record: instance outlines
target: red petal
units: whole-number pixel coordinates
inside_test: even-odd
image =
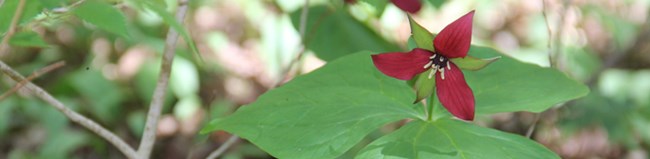
[[[372,59],[375,66],[383,73],[387,75],[398,79],[405,80],[410,80],[414,76],[427,70],[423,66],[429,62],[429,57],[433,55],[433,53],[427,50],[416,48],[411,51],[407,53],[399,52],[395,52],[372,55]]]
[[[472,27],[472,23],[474,12],[473,10],[450,24],[441,30],[435,38],[433,42],[437,53],[439,53],[448,58],[465,57],[469,49],[471,41]]]
[[[421,8],[421,2],[418,0],[391,0],[392,3],[402,10],[411,13],[417,13]]]
[[[472,91],[465,81],[464,76],[461,70],[453,63],[449,63],[452,69],[445,68],[444,73],[444,78],[443,80],[439,72],[436,75],[436,90],[438,98],[441,103],[450,113],[459,118],[465,120],[473,120],[474,116],[474,112],[475,100]]]

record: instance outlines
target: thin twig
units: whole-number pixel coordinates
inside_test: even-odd
[[[237,141],[239,137],[236,135],[232,135],[232,136],[228,138],[226,142],[225,142],[216,150],[209,154],[209,156],[205,159],[214,159],[221,155],[222,154],[231,146]]]
[[[80,0],[70,5],[65,7],[55,8],[52,9],[52,12],[57,13],[64,13],[70,11],[71,9],[76,7],[80,5],[84,2],[86,1],[84,0]]]
[[[0,43],[0,56],[5,55],[7,52],[9,47],[8,44],[10,38],[15,34],[17,26],[23,12],[24,7],[26,2],[26,0],[20,0],[13,17],[8,29],[5,35]]]
[[[26,82],[26,84],[24,87],[32,91],[34,95],[40,98],[51,105],[59,111],[72,121],[77,123],[85,127],[96,134],[105,139],[119,149],[123,154],[129,158],[136,158],[137,155],[134,149],[130,147],[127,143],[105,128],[95,122],[80,114],[66,107],[63,103],[56,99],[50,94],[41,88],[37,86],[30,82]],[[0,61],[0,70],[17,82],[24,81],[25,78],[2,61]]]
[[[28,82],[30,82],[36,78],[55,69],[59,68],[65,65],[65,61],[61,61],[47,66],[39,70],[34,72],[29,76],[23,80],[19,82],[13,87],[8,91],[0,95],[0,101],[1,101],[10,95],[17,91],[21,88]]]
[[[158,123],[167,89],[173,60],[179,35],[180,34],[170,27],[166,39],[164,53],[162,58],[160,74],[153,96],[150,106],[143,135],[138,150],[138,158],[145,159],[149,158],[155,142]],[[188,7],[187,0],[181,0],[179,3],[179,8],[176,14],[176,20],[182,24],[184,20]]]
[[[561,56],[562,48],[562,37],[564,29],[564,24],[566,20],[566,14],[569,8],[569,6],[572,2],[572,0],[564,0],[563,3],[563,7],[564,7],[559,15],[560,19],[557,24],[556,27],[557,32],[555,34],[553,43],[554,50],[550,55],[551,57],[549,62],[550,62],[550,67],[559,69],[562,67],[558,67],[558,57]]]
[[[531,125],[528,129],[526,135],[527,138],[531,138],[532,135],[536,127],[536,126],[540,119],[541,113],[537,113],[535,114],[535,118],[534,120],[532,125],[531,123]]]
[[[309,10],[309,6],[310,0],[305,0],[301,14],[300,21],[299,30],[299,34],[301,38],[301,43],[299,47],[297,55],[291,60],[287,67],[282,70],[281,74],[282,76],[268,89],[272,89],[283,83],[285,79],[289,74],[288,72],[292,69],[293,65],[301,59],[305,51],[305,36],[307,19]],[[222,154],[240,138],[236,135],[232,135],[226,142],[208,156],[207,159],[213,159],[218,157]]]
[[[553,63],[552,49],[551,44],[552,46],[552,41],[553,35],[552,37],[552,32],[546,11],[546,1],[544,0],[542,0],[542,14],[544,18],[547,29],[548,37],[547,45],[548,51],[547,50],[548,54],[549,66],[551,66],[552,68],[554,61]]]
[[[289,62],[288,66],[284,68],[281,72],[282,77],[279,78],[277,82],[272,85],[270,89],[272,89],[283,83],[287,77],[291,69],[293,68],[294,64],[298,62],[302,57],[304,53],[306,48],[305,39],[306,26],[309,9],[309,6],[310,0],[305,0],[305,2],[303,6],[303,9],[301,13],[299,29],[299,34],[301,38],[301,43],[299,47],[297,55]]]

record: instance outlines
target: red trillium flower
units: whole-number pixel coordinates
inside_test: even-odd
[[[407,53],[399,52],[392,52],[372,55],[372,59],[375,66],[383,73],[389,76],[402,80],[411,80],[415,75],[429,71],[427,75],[429,79],[435,78],[435,85],[438,98],[442,105],[453,115],[464,120],[473,120],[475,101],[472,91],[466,82],[463,74],[459,67],[450,60],[456,58],[464,58],[467,54],[470,47],[472,28],[473,10],[450,24],[440,31],[433,41],[433,46],[434,50],[428,50],[420,48],[416,48]]]

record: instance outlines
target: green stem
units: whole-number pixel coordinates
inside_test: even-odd
[[[436,105],[437,104],[435,104],[437,100],[436,96],[436,92],[434,91],[431,95],[429,99],[428,100],[427,104],[428,112],[427,120],[429,121],[433,121],[433,115],[434,109]]]

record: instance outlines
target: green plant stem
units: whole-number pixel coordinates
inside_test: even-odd
[[[433,121],[433,115],[434,109],[436,105],[437,104],[435,104],[437,100],[436,96],[436,92],[434,91],[431,95],[429,99],[427,105],[428,111],[427,115],[428,113],[427,120],[429,121]]]

